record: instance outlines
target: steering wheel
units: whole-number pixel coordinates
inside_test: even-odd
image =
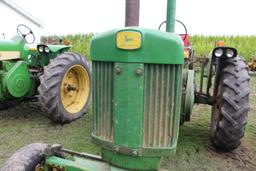
[[[185,41],[187,37],[188,34],[187,29],[184,23],[179,20],[176,19],[175,21],[179,23],[183,26],[185,31],[185,35],[183,39],[183,41]],[[163,24],[166,24],[166,21],[164,21],[159,25],[158,30],[160,30]]]
[[[35,36],[32,30],[27,26],[23,24],[21,24],[17,26],[17,31],[18,35],[24,38],[28,44],[31,44],[35,42]],[[30,36],[30,34],[32,39],[31,40],[27,38],[29,37],[27,36]]]

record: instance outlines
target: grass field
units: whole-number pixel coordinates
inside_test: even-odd
[[[195,106],[193,113],[192,121],[183,125],[180,129],[180,133],[178,143],[178,149],[176,155],[164,159],[162,166],[163,169],[180,171],[189,170],[193,171],[204,170],[208,171],[217,170],[225,171],[244,170],[248,170],[252,171],[256,170],[256,110],[255,106],[256,102],[256,77],[252,78],[250,83],[251,89],[250,101],[251,107],[249,114],[249,120],[246,131],[246,134],[240,147],[232,152],[228,153],[223,153],[215,150],[211,145],[209,138],[210,107],[205,105]],[[59,143],[63,144],[65,148],[69,148],[78,151],[99,154],[100,149],[92,143],[90,135],[92,126],[92,111],[90,109],[87,115],[80,119],[70,124],[63,125],[63,126],[54,124],[48,119],[44,117],[42,112],[38,109],[38,105],[35,103],[25,103],[9,110],[0,111],[0,168],[7,159],[14,152],[21,147],[27,144],[37,142],[42,142],[51,144],[55,143]]]

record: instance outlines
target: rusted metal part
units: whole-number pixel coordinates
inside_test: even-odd
[[[44,152],[45,155],[48,156],[58,156],[64,158],[65,158],[65,154],[69,154],[69,155],[78,157],[87,158],[93,160],[102,161],[102,160],[101,156],[91,154],[87,153],[81,153],[67,149],[62,148],[62,145],[60,144],[52,144],[54,145],[49,145]],[[40,168],[40,165],[38,165],[38,168]]]
[[[90,160],[102,161],[102,160],[101,156],[99,156],[87,153],[81,153],[66,149],[61,149],[61,152],[67,153],[67,154],[78,157],[92,159]]]
[[[252,71],[256,71],[256,59],[251,59],[248,63],[249,69]]]
[[[41,37],[41,43],[44,44],[49,44],[54,45],[61,44],[62,43],[62,39],[61,39],[58,37]]]
[[[47,145],[49,146],[45,149],[44,153],[46,156],[50,156],[54,155],[59,154],[60,150],[61,152],[62,145],[60,144],[54,144],[52,145]]]
[[[65,171],[64,167],[55,166],[53,165],[49,165],[48,168],[48,170],[53,171]]]
[[[126,4],[125,21],[125,25],[126,27],[133,26],[139,26],[139,14],[140,4],[140,0],[126,0]]]
[[[34,170],[37,171],[44,171],[44,168],[42,164],[38,164],[35,168]]]

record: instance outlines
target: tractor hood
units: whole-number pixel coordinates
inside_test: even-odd
[[[20,50],[23,49],[25,42],[26,41],[22,38],[18,36],[14,36],[11,40],[0,40],[0,51]]]
[[[22,55],[24,52],[25,40],[22,38],[18,36],[14,36],[11,40],[0,40],[0,61],[7,60],[16,59],[20,59]]]
[[[127,27],[125,28],[117,29],[94,36],[91,42],[90,50],[91,52],[92,60],[97,61],[123,62],[147,63],[162,64],[184,64],[184,48],[183,43],[181,39],[178,35],[171,33],[163,32],[147,29],[135,27]]]

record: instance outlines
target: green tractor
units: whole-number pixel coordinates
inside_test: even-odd
[[[89,104],[91,89],[91,81],[89,65],[85,58],[79,54],[68,52],[71,46],[61,45],[52,45],[38,44],[37,47],[30,48],[29,44],[34,43],[35,37],[31,29],[26,26],[21,24],[17,28],[18,35],[13,37],[11,40],[4,40],[0,41],[0,108],[5,109],[15,102],[19,102],[35,98],[39,99],[39,101],[46,115],[55,122],[62,123],[68,123],[82,116],[85,112]]]
[[[168,0],[167,11],[166,32],[140,28],[141,27],[127,27],[106,32],[95,36],[91,42],[91,52],[93,68],[93,127],[92,140],[101,147],[101,156],[77,152],[62,148],[61,145],[31,144],[19,150],[7,161],[2,170],[7,171],[13,170],[28,171],[34,170],[41,171],[94,171],[159,170],[162,156],[171,156],[176,150],[180,125],[189,120],[195,103],[212,105],[212,116],[210,130],[210,135],[213,145],[217,148],[224,151],[230,151],[238,147],[244,134],[247,119],[249,88],[249,79],[247,66],[242,58],[238,56],[237,49],[219,46],[213,49],[208,59],[202,62],[201,80],[199,90],[195,87],[193,64],[193,56],[189,55],[184,59],[184,46],[181,37],[173,33],[175,20],[175,0]],[[127,0],[127,16],[134,16],[136,7],[132,7],[135,1]],[[127,26],[136,25],[135,20],[128,17]],[[202,87],[206,81],[206,88]]]

